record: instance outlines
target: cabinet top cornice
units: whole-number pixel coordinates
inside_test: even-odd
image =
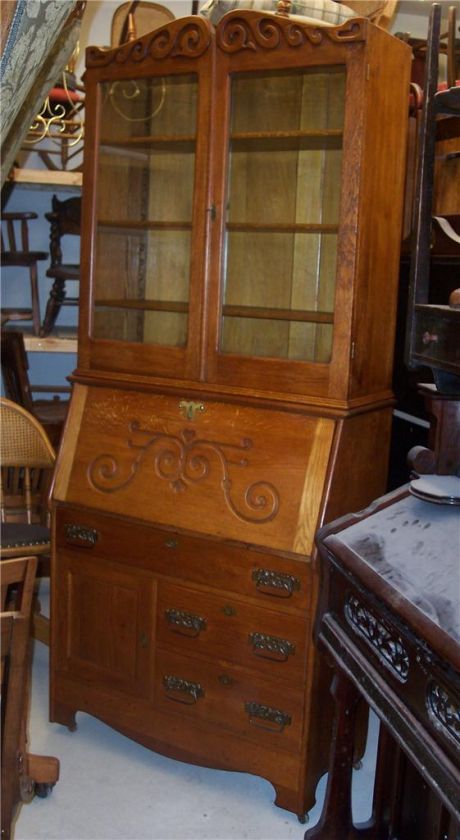
[[[149,58],[156,60],[175,57],[198,58],[207,50],[215,34],[218,47],[225,52],[232,53],[247,50],[253,51],[260,48],[270,50],[284,46],[297,48],[306,45],[319,46],[328,42],[340,44],[365,40],[368,21],[357,17],[338,26],[321,25],[305,21],[297,16],[283,16],[275,13],[244,10],[234,10],[223,17],[215,29],[207,20],[197,15],[178,19],[120,47],[112,48],[88,47],[86,54],[86,64],[88,68],[115,65],[138,64]]]

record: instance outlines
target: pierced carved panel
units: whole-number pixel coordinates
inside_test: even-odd
[[[429,717],[436,729],[440,731],[452,742],[458,747],[460,747],[460,706],[457,699],[453,697],[450,693],[433,681],[428,684],[426,699],[426,705]]]
[[[89,483],[95,489],[104,493],[115,493],[130,484],[142,468],[150,468],[157,478],[166,482],[174,493],[182,493],[202,482],[210,479],[218,473],[220,486],[227,506],[236,517],[245,522],[256,524],[269,522],[277,516],[280,502],[278,492],[274,485],[262,479],[251,483],[246,487],[240,499],[235,501],[231,473],[233,469],[244,469],[250,466],[250,460],[244,455],[253,448],[252,439],[244,438],[237,444],[198,437],[195,430],[185,428],[177,435],[142,428],[136,420],[129,424],[129,436],[126,442],[128,453],[133,453],[127,466],[121,465],[115,454],[101,453],[90,463],[87,473]]]
[[[359,634],[377,655],[384,666],[401,682],[406,682],[409,672],[409,656],[401,640],[396,634],[395,628],[385,622],[381,617],[377,618],[368,608],[363,606],[356,597],[349,595],[344,606],[345,618],[354,631]]]

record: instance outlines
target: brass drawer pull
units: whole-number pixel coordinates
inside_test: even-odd
[[[83,525],[70,523],[66,523],[64,526],[64,532],[67,540],[80,544],[83,546],[92,548],[97,543],[99,536],[98,530]]]
[[[199,698],[204,696],[204,691],[201,685],[198,683],[188,681],[173,675],[165,675],[163,678],[163,684],[167,692],[174,692],[174,694],[167,694],[168,698],[173,701],[189,705],[196,704]]]
[[[197,637],[201,631],[205,630],[207,626],[207,620],[198,615],[187,612],[171,608],[165,611],[165,616],[172,632],[189,637]]]
[[[270,595],[275,597],[290,598],[294,591],[299,591],[301,587],[300,580],[296,577],[292,575],[273,571],[265,569],[255,569],[252,573],[252,579],[255,583],[258,590],[264,594]]]
[[[287,640],[273,636],[268,635],[258,632],[254,632],[249,635],[249,641],[252,646],[254,655],[263,658],[275,661],[283,662],[287,661],[290,655],[294,655],[295,651],[295,645]]]
[[[174,539],[170,538],[172,539],[167,539],[165,542],[165,546],[168,548],[172,549],[176,549],[178,546],[178,541]]]
[[[265,730],[275,732],[282,732],[286,726],[291,725],[292,720],[290,715],[281,710],[257,703],[253,701],[245,703],[245,710],[249,716],[249,720],[250,724]]]

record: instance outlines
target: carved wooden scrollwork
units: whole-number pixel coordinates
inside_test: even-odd
[[[433,725],[460,748],[460,706],[457,699],[452,696],[435,682],[431,681],[428,686],[426,697],[426,703],[428,714]]]
[[[243,16],[236,12],[225,17],[217,30],[217,41],[220,48],[227,53],[234,53],[244,50],[255,50],[259,48],[272,50],[281,46],[300,47],[307,45],[318,46],[329,40],[335,43],[364,40],[364,34],[363,27],[360,21],[347,22],[337,27],[315,26],[294,21],[289,18],[262,15],[248,12]]]
[[[381,662],[403,683],[407,680],[409,672],[409,656],[401,640],[396,634],[396,630],[381,619],[377,617],[355,597],[351,595],[347,599],[344,606],[345,617],[354,631],[361,635],[378,656]]]
[[[275,519],[279,509],[279,495],[277,490],[270,482],[262,480],[253,482],[247,486],[238,504],[233,499],[230,472],[231,468],[248,468],[249,460],[241,454],[252,449],[253,443],[249,438],[243,438],[238,445],[196,437],[196,431],[186,427],[177,435],[140,428],[138,421],[132,421],[129,427],[130,435],[127,441],[127,448],[135,453],[127,468],[123,469],[116,457],[108,453],[99,454],[89,465],[87,474],[90,485],[99,492],[110,493],[119,491],[131,482],[150,454],[149,462],[158,478],[167,481],[174,492],[179,493],[211,477],[217,465],[220,476],[220,483],[226,503],[233,514],[243,521],[255,524],[265,523]]]
[[[89,48],[86,54],[87,67],[106,67],[113,63],[117,64],[138,63],[149,57],[158,60],[168,57],[175,57],[198,58],[206,51],[211,41],[211,35],[208,23],[204,19],[196,17],[193,22],[185,23],[179,19],[170,23],[166,26],[136,40],[125,44],[117,49]]]

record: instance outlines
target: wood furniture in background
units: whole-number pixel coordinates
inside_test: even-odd
[[[1,670],[2,726],[1,741],[2,753],[1,776],[1,835],[4,840],[10,840],[12,824],[18,805],[31,800],[34,794],[45,797],[59,778],[59,762],[55,757],[34,755],[27,752],[27,724],[30,683],[30,637],[31,615],[37,559],[33,556],[1,561]]]
[[[34,334],[39,335],[41,321],[40,312],[37,263],[41,260],[46,260],[48,256],[46,252],[42,251],[32,250],[29,245],[29,221],[39,218],[35,212],[2,212],[1,265],[3,269],[10,268],[15,268],[14,282],[23,282],[25,278],[18,279],[17,267],[27,269],[26,278],[30,286],[31,304],[29,308],[2,308],[1,317],[2,325],[10,321],[18,321],[31,320],[33,324]],[[3,281],[6,282],[6,276],[3,270]]]
[[[337,707],[325,804],[319,824],[306,833],[305,840],[357,840],[362,837],[383,840],[396,836],[402,840],[456,840],[460,826],[460,631],[458,547],[459,526],[458,509],[450,504],[438,504],[417,498],[406,487],[378,500],[367,511],[340,519],[320,531],[317,538],[322,561],[322,585],[316,623],[316,640],[334,664],[335,674],[333,689]],[[362,697],[379,716],[382,726],[377,763],[372,820],[364,826],[353,826],[351,812],[351,785],[355,715],[358,702]]]
[[[175,15],[165,6],[145,0],[130,0],[117,7],[112,17],[111,30],[111,46],[116,47],[126,42],[131,41],[175,19]]]
[[[2,330],[1,337],[1,368],[5,393],[8,398],[21,406],[34,416],[43,427],[56,449],[59,445],[69,405],[69,399],[61,400],[61,394],[70,395],[70,386],[34,385],[30,383],[28,371],[29,367],[24,338],[21,332],[10,330]],[[34,399],[33,395],[40,393],[53,393],[54,397],[50,399]]]
[[[441,5],[433,4],[429,27],[423,110],[421,119],[413,237],[406,340],[406,361],[409,366],[422,365],[430,367],[436,384],[441,393],[460,394],[460,343],[458,339],[460,324],[460,307],[448,303],[456,300],[455,295],[439,304],[432,262],[442,249],[446,260],[457,267],[457,282],[460,257],[459,233],[455,231],[455,223],[460,227],[459,155],[460,151],[460,85],[455,85],[445,90],[438,90],[438,59],[441,23]],[[451,13],[450,40],[455,39],[455,9]],[[449,248],[449,235],[442,236],[443,229],[453,233]],[[438,223],[433,223],[433,213]],[[436,303],[430,303],[434,296]]]
[[[78,709],[92,714],[154,750],[189,762],[262,775],[274,785],[277,803],[304,818],[327,760],[330,729],[329,675],[309,640],[318,584],[312,540],[318,525],[351,507],[361,507],[384,490],[392,407],[390,387],[404,171],[410,48],[366,20],[357,19],[336,28],[269,13],[235,11],[223,17],[216,29],[199,16],[181,19],[114,50],[88,49],[86,76],[86,139],[83,200],[79,354],[69,418],[59,458],[53,497],[54,521],[51,719],[73,727]]]
[[[42,337],[47,336],[52,331],[62,306],[73,306],[78,307],[79,301],[78,297],[67,295],[66,286],[67,281],[80,281],[80,263],[70,263],[65,258],[65,253],[68,236],[81,238],[81,197],[72,197],[61,201],[57,196],[53,194],[52,203],[52,212],[44,214],[50,223],[50,252],[51,262],[45,276],[53,279],[53,284],[51,288],[40,333]]]

